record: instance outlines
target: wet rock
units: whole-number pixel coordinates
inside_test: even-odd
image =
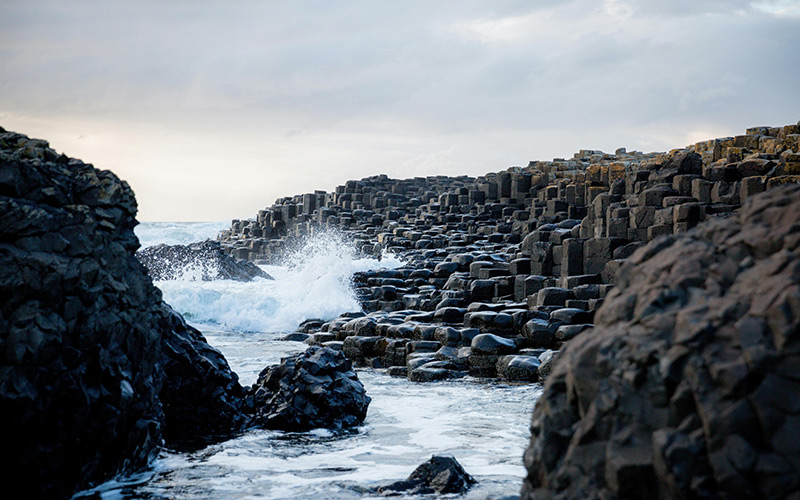
[[[549,376],[552,371],[552,368],[554,363],[560,354],[560,351],[554,351],[549,349],[542,353],[538,357],[540,364],[537,370],[538,374],[539,381],[544,382]]]
[[[555,333],[555,340],[561,343],[565,342],[572,339],[582,332],[589,329],[594,325],[591,324],[579,324],[575,325],[562,325],[558,327]]]
[[[279,337],[278,340],[286,341],[290,341],[305,342],[311,335],[307,333],[298,332],[294,332]]]
[[[447,323],[460,323],[464,320],[464,316],[466,312],[466,308],[456,307],[442,307],[435,311],[433,319],[438,322]]]
[[[800,486],[800,419],[800,382],[796,370],[800,356],[800,186],[786,186],[749,197],[739,212],[725,218],[706,221],[689,232],[657,239],[635,252],[621,269],[616,286],[597,313],[592,334],[582,334],[565,344],[533,413],[531,442],[524,459],[528,472],[522,491],[522,499],[545,498],[793,498]]]
[[[486,354],[504,354],[516,350],[517,346],[514,340],[491,334],[480,334],[473,338],[471,345],[473,353]]]
[[[137,259],[146,267],[151,278],[158,281],[182,279],[188,277],[205,281],[219,279],[228,279],[240,281],[250,281],[255,278],[273,279],[269,275],[253,263],[235,257],[225,252],[219,241],[207,240],[189,245],[171,245],[161,244],[145,248],[136,252]]]
[[[364,366],[366,363],[366,358],[381,356],[380,345],[381,338],[376,336],[349,336],[343,342],[343,351],[346,356],[358,366]]]
[[[358,425],[364,420],[371,399],[367,396],[363,386],[343,353],[326,347],[312,346],[304,352],[283,359],[279,365],[269,367],[262,371],[256,383],[247,389],[247,405],[252,414],[253,424],[264,428],[300,432],[316,428],[342,429]]]
[[[493,377],[497,375],[497,362],[501,355],[512,353],[517,350],[517,343],[513,340],[491,334],[480,334],[473,338],[471,346],[471,351],[469,355],[469,371],[471,375],[482,377]]]
[[[435,359],[413,367],[409,363],[407,375],[409,380],[416,382],[430,382],[463,377],[467,375],[467,366],[456,362],[452,360],[441,360]]]
[[[158,452],[164,438],[170,447],[191,446],[234,433],[242,422],[237,409],[242,388],[220,353],[209,346],[200,334],[162,302],[161,295],[134,254],[140,243],[134,234],[136,202],[131,188],[112,173],[53,152],[46,142],[0,130],[0,332],[0,424],[6,431],[2,445],[12,459],[0,472],[4,494],[10,498],[62,498],[91,485],[144,468]]]
[[[162,343],[164,352],[162,367],[166,380],[159,394],[164,412],[164,443],[171,448],[185,450],[199,449],[209,444],[231,437],[245,426],[246,420],[241,412],[243,391],[238,381],[238,376],[232,371],[222,354],[208,344],[200,332],[186,323],[184,319],[167,305],[162,305],[167,325]]]
[[[462,494],[471,488],[476,482],[452,456],[440,456],[434,455],[430,460],[417,467],[406,480],[400,481],[377,488],[377,492],[385,496],[402,495],[449,494]]]
[[[509,355],[498,358],[497,367],[498,376],[502,379],[510,381],[517,381],[536,382],[539,376],[538,371],[541,361],[536,356],[514,355]]]
[[[464,317],[464,325],[469,328],[476,328],[482,331],[508,331],[512,330],[514,325],[512,315],[505,313],[500,313],[488,311],[468,312]]]
[[[548,320],[534,318],[526,323],[523,327],[522,331],[524,336],[530,341],[531,346],[536,347],[545,347],[545,348],[553,346],[556,340],[555,333],[555,329]]]
[[[563,308],[561,309],[556,309],[550,313],[550,317],[551,321],[558,321],[569,324],[590,323],[593,319],[593,314],[587,312],[583,310],[574,308]]]

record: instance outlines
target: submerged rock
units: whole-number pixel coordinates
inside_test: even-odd
[[[219,241],[207,240],[189,245],[171,245],[161,244],[145,248],[136,252],[136,256],[148,270],[152,280],[172,280],[181,279],[186,276],[206,281],[218,279],[228,279],[240,281],[250,281],[255,278],[273,279],[269,275],[253,263],[233,256],[225,252]]]
[[[0,130],[0,425],[4,452],[12,459],[0,470],[4,494],[9,498],[60,498],[120,474],[142,469],[157,453],[164,435],[173,446],[195,433],[217,432],[238,425],[234,400],[242,391],[222,355],[207,345],[201,335],[162,303],[161,295],[134,254],[139,245],[133,231],[137,206],[132,190],[112,173],[53,152],[46,142]]]
[[[370,399],[343,352],[320,346],[311,346],[304,352],[283,359],[279,365],[268,367],[262,371],[254,385],[247,389],[247,406],[253,414],[253,423],[263,428],[300,432],[316,428],[343,429],[359,425],[365,419]]]
[[[533,413],[531,442],[524,459],[528,472],[522,491],[522,499],[644,498],[653,499],[692,498],[796,498],[800,485],[800,235],[800,186],[786,186],[749,198],[740,212],[727,218],[706,222],[687,234],[658,238],[632,255],[629,264],[621,268],[616,286],[597,313],[595,330],[572,339],[561,353]]]
[[[377,492],[385,496],[402,495],[422,495],[434,493],[439,494],[459,494],[465,492],[477,482],[468,474],[454,457],[433,455],[430,460],[417,467],[406,480],[399,481],[378,488]]]

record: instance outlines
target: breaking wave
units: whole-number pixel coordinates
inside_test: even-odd
[[[250,282],[240,282],[229,280],[199,281],[195,273],[187,272],[182,279],[173,281],[157,281],[156,285],[162,290],[166,301],[193,323],[207,328],[246,332],[292,332],[303,320],[311,318],[331,319],[345,312],[361,310],[350,280],[355,272],[384,268],[397,268],[404,263],[392,255],[384,255],[380,260],[359,255],[351,241],[341,234],[331,231],[314,236],[277,266],[268,265],[260,266],[275,280],[257,279]]]

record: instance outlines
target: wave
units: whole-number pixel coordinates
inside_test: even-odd
[[[189,272],[180,281],[156,281],[166,301],[202,330],[219,329],[230,331],[276,333],[292,331],[304,320],[312,318],[331,319],[345,312],[361,310],[350,281],[355,272],[384,268],[398,268],[404,263],[389,253],[379,259],[360,256],[346,236],[331,230],[311,237],[297,250],[291,253],[280,266],[260,266],[275,280],[256,279],[251,282],[240,282],[229,280],[199,281]]]
[[[230,227],[230,222],[219,221],[217,222],[197,222],[193,223],[177,222],[144,222],[135,227],[134,231],[140,242],[142,248],[162,243],[170,245],[187,245],[192,243],[216,238],[221,231]]]

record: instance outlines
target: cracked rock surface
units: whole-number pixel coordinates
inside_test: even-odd
[[[524,458],[528,473],[522,492],[522,499],[641,498],[748,498],[771,499],[796,498],[800,487],[800,186],[783,186],[750,198],[739,211],[726,218],[708,221],[690,232],[658,238],[635,252],[621,269],[615,287],[595,316],[595,327],[572,340],[560,354],[532,416],[532,440]]]

